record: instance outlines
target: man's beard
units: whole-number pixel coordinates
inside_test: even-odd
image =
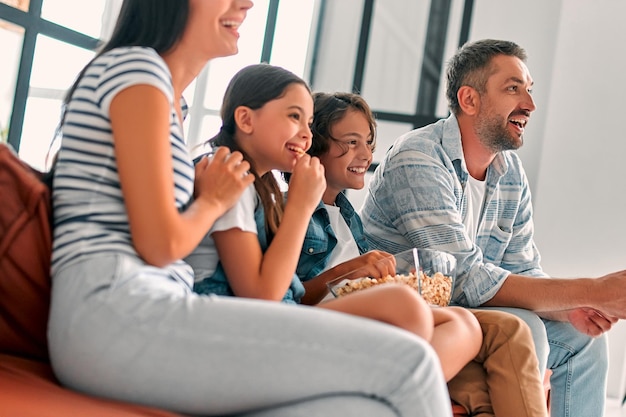
[[[510,132],[507,128],[508,121],[497,115],[479,115],[475,129],[475,132],[482,144],[494,153],[496,153],[507,150],[515,150],[521,147],[523,143],[523,135],[517,135]]]

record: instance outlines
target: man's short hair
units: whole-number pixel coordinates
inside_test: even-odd
[[[525,50],[514,42],[502,40],[486,39],[464,44],[448,62],[447,73],[447,83],[446,94],[450,111],[456,115],[460,109],[457,93],[462,86],[469,86],[475,89],[482,94],[485,90],[487,81],[490,74],[490,66],[492,58],[498,55],[514,56],[525,62],[527,58]]]

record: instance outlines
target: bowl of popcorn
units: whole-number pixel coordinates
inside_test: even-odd
[[[415,248],[392,255],[395,262],[395,275],[377,276],[372,276],[371,271],[377,269],[362,267],[326,283],[330,291],[335,297],[341,297],[356,291],[360,291],[374,286],[392,283],[406,284],[413,288],[430,304],[434,306],[447,306],[451,298],[453,285],[456,275],[456,260],[454,256],[446,252],[432,249],[422,249]],[[382,260],[378,262],[389,262],[389,260]]]

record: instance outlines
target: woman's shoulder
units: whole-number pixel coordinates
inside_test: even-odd
[[[152,73],[162,73],[169,79],[169,70],[165,62],[154,49],[146,47],[132,46],[125,46],[112,49],[103,53],[95,59],[93,63],[95,68],[99,67],[103,70],[110,70],[115,73],[120,74],[125,74],[129,72],[136,71]]]
[[[135,46],[120,47],[104,52],[93,61],[86,73],[85,81],[97,87],[103,87],[102,94],[109,95],[131,85],[138,84],[147,84],[155,86],[166,93],[172,100],[173,93],[171,85],[171,74],[167,65],[155,50],[151,48]]]
[[[162,59],[154,49],[149,47],[135,46],[122,46],[107,51],[101,54],[101,58],[115,59],[134,58],[141,58],[151,60],[155,60],[162,61]]]

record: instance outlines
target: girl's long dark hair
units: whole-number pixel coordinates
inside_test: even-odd
[[[265,225],[269,243],[277,230],[283,215],[284,204],[280,188],[273,172],[267,172],[262,176],[258,176],[254,161],[237,145],[235,139],[236,125],[234,117],[235,110],[241,106],[249,107],[254,110],[260,108],[268,102],[279,98],[283,96],[287,87],[293,84],[299,84],[309,88],[305,81],[291,72],[283,68],[267,64],[254,64],[241,69],[232,79],[227,87],[221,109],[222,126],[218,134],[209,140],[213,147],[226,146],[232,151],[240,151],[251,166],[251,172],[255,177],[254,185],[263,206],[265,214]]]

